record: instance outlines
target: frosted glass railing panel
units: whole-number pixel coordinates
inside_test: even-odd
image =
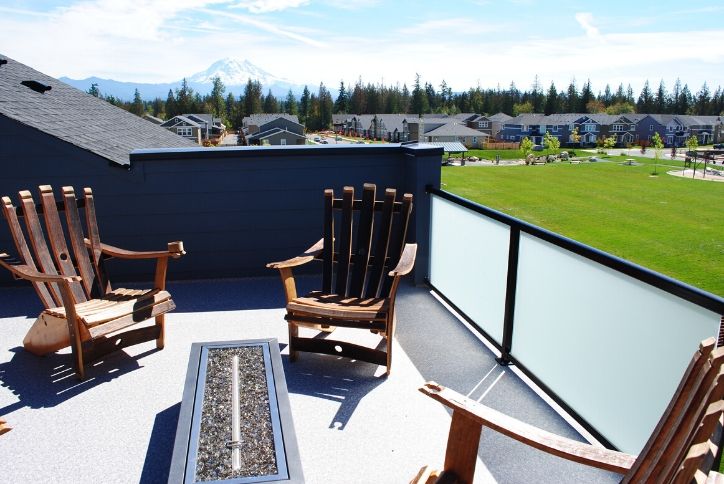
[[[492,338],[499,343],[502,342],[510,230],[508,226],[436,196],[432,196],[432,214],[430,280],[434,286],[438,289]]]
[[[598,431],[621,450],[636,454],[641,450],[671,398],[689,361],[701,340],[718,334],[720,315],[710,311],[594,262],[531,236],[521,234],[512,355]]]

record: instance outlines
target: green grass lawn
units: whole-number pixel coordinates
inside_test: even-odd
[[[651,177],[655,160],[633,156],[607,157],[603,162],[574,164],[562,162],[535,166],[442,167],[443,189],[558,233],[720,296],[724,294],[724,218],[721,214],[724,200],[724,183],[708,182],[671,176],[665,173],[672,166],[682,166],[681,161],[659,160],[658,176]],[[619,163],[633,157],[642,166],[623,166]]]

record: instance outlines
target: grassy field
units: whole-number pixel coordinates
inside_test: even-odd
[[[721,213],[724,196],[724,183],[708,182],[671,176],[664,173],[672,166],[682,166],[681,161],[661,160],[658,165],[659,176],[652,177],[654,160],[632,156],[607,157],[603,162],[577,164],[557,163],[535,166],[442,167],[443,189],[548,229],[718,295],[724,295],[724,218]],[[624,166],[619,163],[631,157],[643,164],[639,166]]]

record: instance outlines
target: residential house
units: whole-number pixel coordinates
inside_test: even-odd
[[[716,116],[682,115],[684,116],[677,116],[684,128],[685,138],[683,141],[682,146],[686,144],[686,140],[691,136],[695,136],[700,145],[709,144],[714,142],[715,127],[717,124],[721,124],[721,116]]]
[[[492,116],[482,115],[478,115],[466,121],[468,127],[482,132],[488,135],[492,139],[499,139],[498,137],[502,129],[503,125],[507,120],[512,119],[512,117],[504,113],[500,112]]]
[[[242,119],[243,126],[241,136],[243,144],[250,145],[302,145],[306,144],[306,138],[304,134],[304,126],[299,123],[296,115],[255,115]]]
[[[198,144],[202,144],[202,126],[194,120],[182,115],[177,115],[161,124],[160,126]]]
[[[425,141],[432,142],[459,142],[469,149],[483,148],[484,145],[489,135],[474,129],[470,128],[463,124],[454,122],[441,125],[424,133]]]
[[[223,136],[226,132],[226,127],[222,122],[221,118],[215,117],[211,114],[197,113],[192,114],[182,114],[187,118],[193,121],[199,125],[202,140],[208,140],[214,137],[218,137]]]
[[[409,133],[407,121],[409,115],[403,114],[375,114],[353,115],[341,114],[343,115],[333,115],[333,124],[335,132],[348,136],[353,136],[395,142],[404,142],[409,140]]]
[[[0,76],[0,159],[7,160],[22,159],[27,166],[43,163],[50,158],[55,168],[48,168],[47,177],[65,181],[60,170],[84,169],[90,172],[108,166],[108,162],[117,167],[129,167],[129,153],[139,148],[193,148],[194,143],[107,102],[68,85],[5,56],[0,57]]]
[[[527,137],[535,144],[541,144],[545,133],[545,115],[538,113],[525,113],[517,116],[508,120],[504,123],[500,133],[500,141],[518,142]],[[541,130],[541,125],[544,128]]]

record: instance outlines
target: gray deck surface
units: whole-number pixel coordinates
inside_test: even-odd
[[[166,483],[191,342],[277,337],[280,344],[304,474],[308,483],[407,483],[424,464],[442,465],[450,418],[443,406],[416,391],[426,380],[434,380],[501,411],[561,435],[584,440],[509,369],[496,365],[493,354],[423,287],[402,286],[398,301],[398,322],[391,377],[384,379],[382,367],[331,356],[301,353],[297,363],[289,363],[281,284],[277,278],[179,282],[169,285],[178,309],[167,316],[166,349],[157,352],[153,341],[120,351],[87,370],[88,380],[80,383],[73,374],[69,350],[40,358],[22,350],[22,339],[41,307],[32,288],[0,288],[0,414],[14,430],[0,437],[1,482],[13,483],[36,482],[67,483]],[[484,430],[476,475],[478,482],[539,483],[618,482],[620,476],[573,464],[532,449],[489,430]],[[333,337],[363,338],[373,345],[380,339],[368,332],[338,330]],[[314,280],[306,278],[302,285],[311,286]]]

